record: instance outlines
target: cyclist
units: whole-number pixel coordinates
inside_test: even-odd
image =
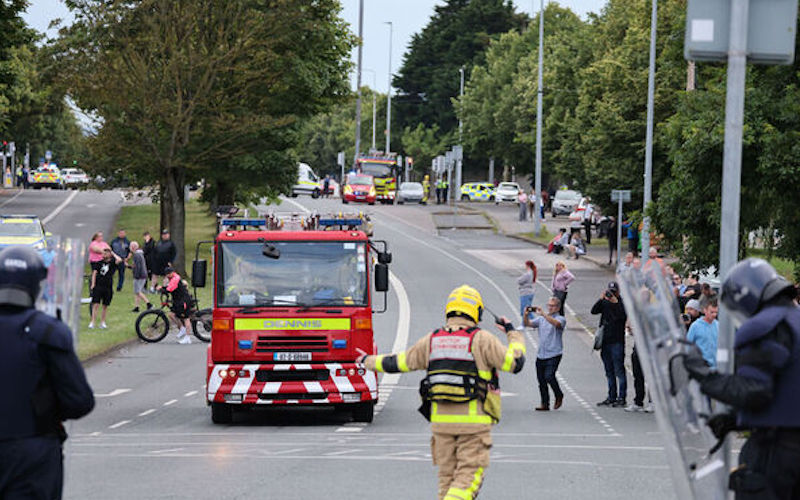
[[[190,327],[190,317],[192,310],[192,299],[187,287],[179,275],[173,268],[168,266],[165,270],[165,276],[164,285],[159,287],[159,290],[164,290],[170,293],[171,297],[171,305],[169,314],[171,321],[180,327],[178,335],[178,344],[191,344],[191,339],[187,332]]]

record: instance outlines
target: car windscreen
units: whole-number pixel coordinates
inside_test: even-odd
[[[383,163],[361,162],[360,167],[362,173],[368,175],[375,177],[392,177],[392,171],[391,166]]]
[[[507,189],[519,191],[519,187],[517,184],[509,183],[501,183],[498,188],[501,189]]]
[[[400,189],[404,191],[421,191],[423,190],[423,186],[421,184],[412,182],[407,182],[409,183],[402,183]]]
[[[365,243],[359,242],[269,242],[281,253],[277,259],[266,257],[262,253],[265,244],[260,242],[224,242],[220,244],[220,259],[217,272],[217,303],[218,307],[312,305],[351,306],[367,306],[368,300],[367,265]]]
[[[578,200],[581,196],[575,191],[557,191],[554,199],[563,200]]]
[[[22,220],[18,219],[0,219],[0,237],[9,236],[36,237],[42,238],[42,231],[40,225],[34,221],[29,219]]]
[[[348,184],[357,185],[373,185],[373,178],[369,176],[352,175],[348,177]]]

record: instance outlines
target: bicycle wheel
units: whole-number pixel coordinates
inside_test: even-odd
[[[169,320],[164,312],[156,309],[144,311],[140,313],[136,320],[135,326],[137,334],[143,341],[151,343],[158,342],[164,338],[168,334],[170,327]]]
[[[211,338],[212,320],[212,309],[208,308],[209,309],[203,309],[193,314],[191,321],[193,333],[198,339],[204,342],[210,342]]]

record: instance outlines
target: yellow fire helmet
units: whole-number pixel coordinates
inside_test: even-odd
[[[451,292],[448,298],[446,309],[446,316],[449,317],[457,314],[465,316],[477,323],[482,319],[483,303],[480,293],[475,289],[467,285],[462,285]]]
[[[429,180],[429,175],[425,175],[424,178],[424,180]]]

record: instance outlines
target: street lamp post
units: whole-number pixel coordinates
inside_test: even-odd
[[[363,32],[363,14],[364,0],[359,0],[359,40],[357,56],[357,91],[356,114],[355,148],[353,166],[355,166],[357,160],[359,156],[361,132],[361,86],[362,64]]]
[[[376,98],[377,94],[376,73],[374,70],[363,68],[362,72],[365,71],[372,73],[373,77],[373,84],[372,93],[373,97],[372,112],[372,139],[371,150],[375,151],[376,147]]]
[[[385,153],[388,155],[390,151],[391,129],[391,111],[392,65],[391,61],[392,57],[392,42],[393,26],[392,22],[386,22],[383,24],[388,24],[390,29],[389,36],[389,45],[388,68],[388,77],[387,100],[387,117],[386,148]]]
[[[646,140],[644,186],[644,197],[643,210],[644,214],[642,236],[641,240],[642,246],[642,261],[646,262],[649,256],[650,238],[650,218],[647,214],[648,207],[652,200],[652,164],[654,105],[655,70],[656,58],[657,9],[657,0],[652,0],[651,25],[649,64],[647,109]]]
[[[537,102],[536,137],[534,193],[536,202],[535,212],[533,217],[534,225],[534,233],[538,236],[541,231],[541,208],[542,204],[541,195],[542,150],[543,102],[543,42],[544,20],[544,0],[540,0],[539,38],[538,61],[538,79]]]

